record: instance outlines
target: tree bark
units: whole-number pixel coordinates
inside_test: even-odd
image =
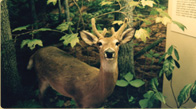
[[[59,16],[59,22],[63,21],[62,20],[62,15],[61,4],[61,0],[58,0],[58,4]]]
[[[16,55],[15,48],[15,44],[12,38],[11,32],[9,19],[7,7],[7,0],[3,0],[1,6],[2,11],[1,14],[1,35],[1,44],[2,42],[1,49],[1,55],[2,53],[1,62],[1,73],[1,106],[4,108],[9,107],[15,103],[20,96],[20,94],[22,86],[20,81],[20,77],[17,70]]]
[[[31,11],[32,23],[34,23],[34,29],[38,29],[38,23],[37,25],[38,21],[35,7],[35,0],[30,0],[29,3],[30,8],[31,6]]]
[[[119,66],[118,64],[119,68],[120,78],[126,74],[126,73],[130,72],[134,74],[135,74],[134,63],[134,56],[133,41],[129,41],[131,42],[125,44],[121,46],[120,45],[119,53],[118,62]],[[127,7],[127,8],[123,10],[123,11],[127,13],[127,15],[125,16],[122,15],[118,18],[122,19],[126,18],[125,17],[129,19],[128,29],[129,28],[131,28],[132,22],[132,16],[133,16],[132,14],[131,7]],[[128,5],[127,2],[129,1],[133,1],[131,0],[125,0],[121,2],[122,4],[122,6]]]

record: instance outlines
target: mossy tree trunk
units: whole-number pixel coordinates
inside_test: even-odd
[[[118,61],[119,67],[120,77],[121,77],[127,73],[130,72],[134,74],[135,74],[134,63],[134,56],[133,41],[129,41],[131,42],[125,44],[121,46],[120,45],[119,56]],[[132,14],[131,7],[128,7],[123,10],[123,11],[127,13],[125,16],[121,14],[121,16],[119,16],[119,19],[124,19],[125,17],[129,19],[128,29],[129,28],[131,28],[132,22],[132,16],[133,16]],[[125,0],[121,2],[122,6],[129,5],[126,3],[133,0]]]
[[[21,87],[20,77],[17,70],[16,56],[15,49],[15,44],[12,38],[8,13],[7,6],[7,0],[3,0],[1,4],[1,43],[2,43],[1,48],[1,87],[1,106],[4,108],[9,107],[15,103],[20,96],[22,85]]]

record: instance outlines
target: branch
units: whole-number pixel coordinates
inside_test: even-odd
[[[74,0],[73,1],[74,3],[77,7],[79,11],[80,14],[79,17],[80,15],[77,27],[77,31],[78,31],[80,19],[82,21],[83,27],[85,27],[85,25],[84,21],[82,17],[82,13],[80,8],[76,1]],[[85,28],[83,28],[83,29],[84,29]]]
[[[106,15],[114,13],[120,13],[126,15],[126,13],[125,12],[121,12],[122,8],[123,9],[127,7],[125,6],[123,7],[118,10],[110,12],[105,13],[94,17],[95,18]]]
[[[172,80],[171,78],[170,84],[171,90],[176,104],[177,108],[179,108],[179,107],[176,96],[175,95],[172,84]]]
[[[139,57],[147,52],[156,46],[160,43],[166,38],[163,37],[159,39],[148,46],[144,48],[135,54],[134,59],[140,58]]]

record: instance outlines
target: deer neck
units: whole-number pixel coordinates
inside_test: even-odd
[[[106,95],[107,96],[111,94],[112,93],[116,83],[118,76],[118,71],[117,60],[111,61],[101,60],[100,73],[99,71],[100,88],[102,91],[103,95]]]

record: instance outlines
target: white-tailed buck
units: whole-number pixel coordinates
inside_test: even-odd
[[[90,45],[97,44],[98,46],[100,57],[100,69],[95,68],[69,55],[65,52],[55,47],[46,47],[39,50],[34,54],[31,57],[28,64],[27,69],[34,67],[39,79],[40,99],[43,97],[43,94],[47,87],[50,86],[55,90],[61,94],[67,97],[74,99],[78,107],[101,107],[107,97],[112,93],[116,83],[118,76],[118,56],[119,46],[131,40],[134,34],[135,29],[130,28],[125,31],[124,30],[127,26],[127,19],[125,19],[124,23],[116,33],[113,28],[111,29],[112,33],[112,37],[104,37],[107,31],[104,27],[103,33],[99,33],[96,27],[94,17],[91,21],[93,31],[96,35],[96,36],[86,31],[81,31],[80,34],[82,38],[86,43]]]

